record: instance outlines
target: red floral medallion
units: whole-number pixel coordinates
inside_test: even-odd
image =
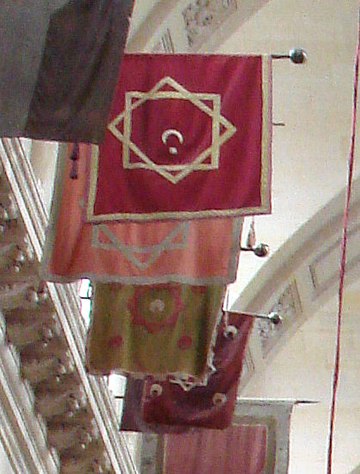
[[[132,314],[133,324],[145,327],[149,333],[155,334],[166,328],[173,327],[176,325],[179,315],[184,306],[181,299],[181,287],[176,286],[159,285],[151,287],[135,287],[133,298],[130,301],[128,306]]]

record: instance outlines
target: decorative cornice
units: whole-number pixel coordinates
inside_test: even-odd
[[[294,324],[295,320],[301,316],[302,312],[301,304],[296,280],[294,280],[289,282],[277,298],[276,302],[271,308],[270,312],[275,312],[281,315],[282,319],[282,323],[275,326],[272,322],[260,319],[256,321],[255,328],[260,338],[263,355],[264,359],[277,342],[279,338],[287,332],[292,324]]]
[[[182,14],[185,25],[188,47],[193,50],[197,49],[213,34],[214,34],[218,27],[226,21],[230,16],[234,14],[237,8],[237,0],[197,0],[191,2],[183,9]]]
[[[125,437],[119,434],[114,409],[107,386],[103,381],[96,378],[87,376],[84,366],[84,343],[86,331],[84,322],[80,313],[79,299],[73,285],[63,285],[47,284],[47,290],[50,297],[48,307],[53,306],[71,359],[73,363],[82,390],[95,419],[100,438],[104,444],[113,472],[134,474],[137,472],[128,450]],[[36,259],[40,260],[42,253],[48,217],[38,191],[30,163],[22,148],[19,139],[3,139],[0,143],[0,159],[7,182],[11,183],[11,190],[26,230],[30,242],[35,252]],[[42,290],[36,290],[27,305],[37,306],[40,297],[44,291],[43,283],[41,286]],[[87,449],[90,456],[93,449],[98,449],[97,444],[91,443]],[[40,284],[40,278],[35,276],[32,283],[35,287]],[[25,286],[22,291],[26,296],[29,289]],[[72,472],[73,467],[68,463],[67,471]],[[19,287],[12,298],[16,298],[19,291]],[[13,305],[12,300],[8,298],[8,305]],[[74,402],[78,403],[74,397]]]
[[[134,32],[127,45],[127,52],[144,52],[157,51],[158,46],[166,32],[171,39],[174,52],[195,52],[200,51],[213,52],[217,50],[225,40],[229,38],[244,23],[270,0],[161,0],[156,3],[148,16],[143,20],[138,29]]]
[[[5,332],[5,321],[0,313],[1,332],[0,337],[0,402],[1,406],[0,415],[0,437],[9,460],[14,470],[17,474],[29,473],[34,474],[47,474],[58,473],[59,467],[59,460],[55,451],[47,446],[46,430],[40,419],[34,416],[33,395],[26,384],[21,380],[19,358],[14,349],[6,345]]]

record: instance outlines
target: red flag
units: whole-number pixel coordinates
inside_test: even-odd
[[[229,325],[223,323],[218,333],[215,349],[214,364],[216,372],[210,376],[206,386],[193,388],[189,391],[184,391],[182,387],[177,384],[168,381],[162,382],[146,381],[145,386],[143,404],[143,417],[146,422],[170,425],[180,425],[196,427],[223,429],[230,425],[235,407],[237,390],[248,339],[253,323],[253,318],[249,316],[227,313],[229,320]]]
[[[270,59],[259,56],[191,55],[160,55],[138,54],[124,57],[105,142],[99,147],[94,147],[87,210],[87,219],[94,222],[117,220],[130,220],[139,221],[165,219],[184,219],[215,216],[230,216],[270,212],[270,183],[271,101],[270,95],[271,75]]]

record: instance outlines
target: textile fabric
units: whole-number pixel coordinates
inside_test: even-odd
[[[143,376],[150,375],[164,377],[171,374],[175,377],[186,375],[193,378],[194,383],[203,383],[211,370],[212,352],[225,287],[219,286],[199,287],[175,284],[140,286],[96,283],[94,287],[92,321],[87,342],[87,366],[90,373],[104,375],[113,372],[135,374]]]
[[[163,472],[167,474],[192,474],[196,473],[227,474],[264,474],[266,465],[267,445],[267,432],[266,425],[245,425],[233,426],[223,431],[209,430],[201,430],[183,434],[165,435],[164,461]]]
[[[271,64],[269,58],[257,56],[136,54],[124,56],[105,141],[98,147],[94,146],[87,209],[87,219],[92,222],[119,220],[143,221],[169,219],[184,219],[264,213],[270,213],[271,82]]]
[[[6,0],[1,3],[0,22],[1,39],[0,44],[1,65],[0,70],[0,136],[10,137],[23,136],[35,139],[98,143],[103,140],[112,98],[118,76],[119,67],[128,32],[129,20],[133,5],[133,0],[38,0],[30,3],[25,0]]]
[[[178,468],[181,474],[187,469],[195,473],[213,473],[212,468],[219,466],[219,472],[227,473],[232,464],[236,468],[236,460],[232,461],[231,456],[239,456],[236,473],[246,474],[250,464],[254,467],[255,473],[268,474],[288,473],[289,463],[289,439],[291,415],[294,405],[299,402],[293,399],[276,400],[262,399],[238,398],[231,428],[222,431],[190,428],[185,435],[195,433],[197,436],[172,437],[158,436],[151,434],[144,434],[144,449],[142,453],[141,470],[145,471],[147,466],[151,466],[157,472],[173,472],[164,469],[168,462],[174,460],[173,469]],[[248,426],[261,427],[262,432],[266,431],[266,439],[255,437],[247,444],[239,443],[234,440],[235,447],[224,447],[222,441],[237,427],[243,427],[247,430]],[[164,450],[166,453],[166,439],[173,440],[174,452],[171,448],[164,462]],[[208,451],[203,448],[200,452],[200,447],[207,448],[208,433],[211,437],[210,442],[214,441],[214,449]],[[188,448],[185,454],[181,447],[187,444]],[[264,454],[266,458],[265,464],[261,461]],[[176,453],[176,445],[180,448]],[[195,444],[197,449],[192,449]],[[217,459],[212,459],[213,454]]]
[[[200,387],[195,387],[185,392],[181,386],[169,381],[152,381],[146,380],[142,405],[144,422],[150,423],[220,429],[228,427],[231,423],[236,402],[237,391],[248,339],[253,323],[253,317],[231,313],[226,313],[222,324],[219,328],[215,348],[215,353],[213,362],[216,370],[209,378],[206,386]],[[161,387],[161,390],[154,391],[154,387]]]
[[[144,386],[144,380],[140,379],[135,379],[132,377],[128,377],[127,380],[120,429],[122,431],[131,431],[145,433],[156,433],[160,434],[169,433],[181,433],[188,430],[188,427],[176,426],[169,426],[154,424],[149,424],[144,421],[142,415],[142,405],[141,405]]]
[[[71,161],[59,158],[56,189],[53,201],[51,224],[48,229],[44,260],[42,270],[44,279],[51,281],[67,282],[86,277],[93,281],[112,282],[127,284],[152,284],[173,282],[202,285],[215,284],[227,284],[235,280],[239,257],[242,222],[242,218],[218,218],[181,222],[177,221],[135,223],[131,222],[121,223],[114,222],[99,224],[85,223],[83,219],[83,210],[91,152],[91,146],[81,144],[79,148],[78,179],[73,181],[70,177]],[[68,155],[72,153],[72,147],[68,146]]]

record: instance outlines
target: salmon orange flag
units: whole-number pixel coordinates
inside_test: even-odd
[[[211,217],[228,217],[251,214],[265,214],[270,212],[271,78],[271,59],[265,56],[131,54],[124,56],[104,144],[93,147],[89,188],[86,209],[87,222],[99,223],[128,220],[138,222],[171,219],[189,219]]]
[[[83,204],[86,193],[91,155],[91,146],[87,144],[79,144],[78,179],[74,180],[70,177],[72,165],[70,159],[59,159],[51,217],[51,222],[48,228],[42,270],[43,278],[50,281],[69,282],[82,278],[88,278],[95,282],[116,282],[124,284],[154,284],[174,282],[195,285],[227,284],[235,281],[239,259],[242,223],[243,218],[215,218],[184,221],[174,220],[159,222],[105,222],[100,224],[85,222],[83,218]],[[69,145],[67,152],[71,156],[73,147]]]

